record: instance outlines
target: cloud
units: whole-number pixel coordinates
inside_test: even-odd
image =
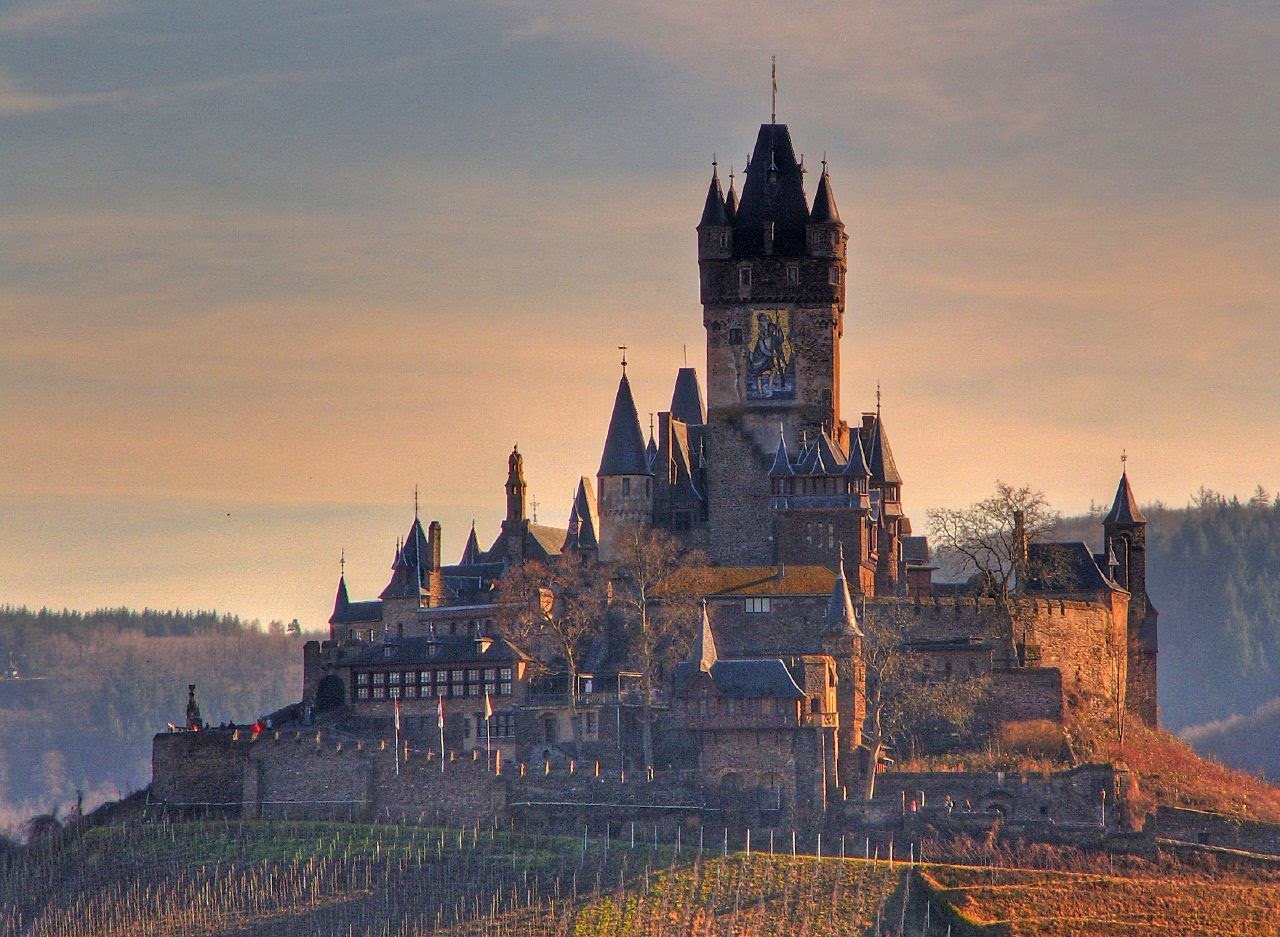
[[[110,17],[130,10],[133,5],[111,0],[37,0],[17,6],[0,16],[0,34],[16,34],[53,32],[85,23]]]

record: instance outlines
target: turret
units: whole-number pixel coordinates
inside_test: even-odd
[[[1147,520],[1140,510],[1127,476],[1123,470],[1113,505],[1104,519],[1104,550],[1114,569],[1113,575],[1118,584],[1130,592],[1127,627],[1129,657],[1126,682],[1126,704],[1128,709],[1149,725],[1156,725],[1158,720],[1157,687],[1158,614],[1147,593],[1145,560]]]
[[[839,215],[825,159],[822,172],[806,228],[808,252],[814,257],[843,258],[845,254],[845,229]]]
[[[653,480],[638,415],[625,369],[625,359],[598,473],[600,524],[600,559],[610,561],[617,536],[628,526],[649,524],[652,518]]]
[[[700,221],[697,227],[699,251],[699,259],[726,259],[733,255],[733,232],[731,219],[728,214],[718,175],[717,166],[713,159],[713,171]]]
[[[857,775],[856,752],[861,742],[861,731],[865,713],[865,672],[862,665],[862,633],[857,620],[845,572],[843,546],[841,544],[836,567],[836,577],[823,622],[822,648],[834,659],[836,672],[836,708],[839,715],[839,724],[837,729],[836,768],[837,784],[846,788],[853,786]]]
[[[525,520],[527,487],[523,474],[523,458],[518,450],[518,446],[514,446],[508,460],[509,470],[505,488],[506,492],[507,509],[506,520],[512,523],[518,523]]]

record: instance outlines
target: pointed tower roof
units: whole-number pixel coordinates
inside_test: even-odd
[[[825,633],[846,636],[863,636],[858,625],[845,573],[843,550],[842,543],[839,552],[836,578],[827,610],[824,617]]]
[[[734,238],[735,256],[746,257],[762,254],[764,249],[764,224],[773,223],[773,254],[797,256],[805,251],[805,228],[809,218],[809,210],[803,187],[803,179],[786,124],[761,124],[751,160],[748,165],[741,199],[734,221]]]
[[[702,215],[698,227],[713,225],[726,226],[730,224],[730,220],[726,212],[725,202],[718,176],[717,166],[713,160],[713,174],[709,186]]]
[[[645,441],[627,376],[625,370],[620,381],[597,476],[651,475],[645,452]]]
[[[565,541],[562,550],[577,549],[598,549],[599,519],[594,486],[589,478],[582,476],[579,481],[571,510]]]
[[[414,520],[403,544],[402,553],[405,568],[413,570],[427,570],[430,566],[432,552],[427,535],[424,530],[419,518],[415,516]]]
[[[1127,477],[1127,471],[1122,471],[1122,476],[1119,483],[1113,506],[1104,519],[1104,524],[1116,524],[1120,525],[1135,524],[1146,524],[1146,519],[1139,509],[1138,504]]]
[[[333,612],[329,622],[331,624],[338,620],[350,605],[348,590],[344,575],[340,575],[340,579],[337,588]]]
[[[877,414],[870,428],[867,450],[867,462],[873,480],[879,483],[902,484],[902,480],[893,457],[882,419]]]
[[[809,224],[842,224],[836,204],[825,161],[809,218]]]
[[[739,204],[734,182],[734,175],[732,171],[730,173],[730,185],[725,200],[725,211],[730,225],[735,222]]]
[[[479,545],[476,533],[474,521],[473,521],[470,530],[459,565],[472,565],[481,562],[482,551]]]
[[[698,670],[709,675],[712,668],[718,661],[718,655],[712,630],[709,620],[705,598],[702,603],[701,622],[700,630],[695,640],[692,659],[693,663]]]
[[[670,407],[670,412],[673,417],[689,425],[704,425],[706,421],[706,410],[702,392],[695,369],[691,367],[682,367],[678,371]]]
[[[780,424],[780,434],[773,464],[769,472],[770,477],[779,477],[794,476],[795,472],[791,465],[785,441],[785,432]]]
[[[849,433],[850,443],[850,454],[843,474],[865,477],[871,476],[861,438],[861,433],[854,431]]]

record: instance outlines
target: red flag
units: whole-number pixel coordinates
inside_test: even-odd
[[[400,701],[398,697],[394,701],[394,725],[395,731],[399,731],[401,727],[400,708]]]
[[[444,729],[445,717],[443,703],[443,697],[437,697],[437,721],[439,729]]]
[[[492,707],[488,691],[486,688],[485,694],[484,717],[487,722],[493,716],[493,707]]]

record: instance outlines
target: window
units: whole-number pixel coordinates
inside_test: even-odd
[[[431,673],[430,671],[421,671],[419,674],[419,682],[423,684],[430,684],[432,680]]]
[[[403,694],[405,698],[413,699],[417,697],[418,693],[418,689],[416,685],[412,684],[406,684],[403,689]]]
[[[466,717],[463,721],[463,736],[468,739],[471,738],[472,732],[472,721],[470,717]]]
[[[750,597],[745,600],[745,611],[749,613],[769,613],[771,610],[771,597]]]
[[[751,268],[747,266],[739,267],[739,288],[742,290],[750,290],[752,283],[752,275]]]
[[[839,285],[839,269],[834,265],[829,268],[829,283],[832,285]]]
[[[733,698],[729,698],[727,701],[727,710],[728,714],[733,715],[737,713],[737,700]]]
[[[359,672],[356,677],[356,681],[358,685],[367,685],[369,682],[369,674],[366,672]]]
[[[729,237],[729,233],[726,229],[719,232],[719,248],[724,249],[728,248]]]
[[[588,712],[586,715],[586,733],[593,736],[598,733],[598,714],[595,712]]]
[[[389,698],[394,699],[399,699],[401,696],[401,687],[397,686],[393,686],[389,688]]]
[[[357,699],[367,700],[369,697],[369,689],[366,687],[359,687],[357,690]]]
[[[739,328],[730,328],[728,340],[730,345],[740,345],[743,343],[742,330]]]
[[[786,269],[786,278],[788,286],[799,286],[799,269],[797,265],[788,265]]]
[[[386,677],[385,673],[379,672],[375,672],[373,675],[373,685],[381,685],[385,683],[385,679]]]
[[[514,737],[515,733],[515,719],[514,714],[508,713],[495,713],[490,720],[490,729],[491,735],[495,738],[507,738]]]
[[[401,682],[401,672],[390,672],[388,676],[388,682],[393,684]]]
[[[625,477],[622,480],[622,496],[630,496],[630,479]]]
[[[373,699],[378,700],[386,699],[386,693],[385,688],[379,686],[373,689]]]

